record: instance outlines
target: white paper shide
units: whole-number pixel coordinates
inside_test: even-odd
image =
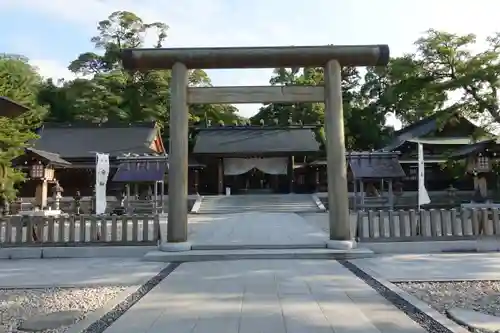
[[[96,179],[95,190],[96,202],[95,213],[98,215],[105,213],[107,204],[106,199],[106,190],[110,167],[109,162],[109,154],[100,153],[96,153]]]
[[[423,145],[420,143],[418,143],[418,204],[419,210],[421,205],[424,205],[430,203],[431,201],[425,186],[425,165],[423,149]]]

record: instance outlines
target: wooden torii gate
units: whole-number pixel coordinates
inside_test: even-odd
[[[325,122],[327,161],[330,240],[326,246],[333,248],[349,249],[355,246],[350,224],[346,170],[342,92],[341,87],[341,66],[386,66],[389,60],[389,47],[385,45],[363,45],[333,46],[260,47],[189,48],[151,49],[127,49],[122,51],[122,59],[125,69],[133,70],[172,69],[171,91],[169,169],[169,203],[167,235],[167,242],[160,247],[166,251],[183,251],[192,249],[188,239],[187,215],[188,161],[188,104],[258,103],[262,102],[279,103],[312,102],[325,102]],[[188,87],[188,69],[217,69],[272,68],[276,67],[324,67],[324,86],[204,87]]]

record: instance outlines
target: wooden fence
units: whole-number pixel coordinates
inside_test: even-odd
[[[357,237],[362,241],[397,241],[440,240],[452,240],[468,238],[476,238],[480,236],[500,236],[500,209],[456,209],[422,210],[418,211],[412,210],[386,211],[358,211],[354,217],[357,228]]]
[[[24,217],[14,216],[0,222],[0,247],[29,246],[71,246],[94,245],[156,245],[159,238],[159,215],[138,215],[104,216],[82,215],[56,218],[38,217]]]

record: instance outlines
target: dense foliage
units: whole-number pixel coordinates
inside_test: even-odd
[[[168,26],[161,22],[145,22],[134,13],[122,11],[113,13],[106,19],[98,23],[96,36],[91,38],[95,49],[80,54],[68,67],[79,78],[66,81],[43,80],[22,56],[5,55],[0,58],[0,96],[6,96],[33,109],[30,113],[18,119],[0,118],[0,164],[8,167],[11,159],[21,153],[26,142],[35,136],[30,131],[42,117],[47,121],[57,122],[88,121],[100,122],[113,121],[125,121],[130,122],[156,120],[167,129],[169,121],[169,71],[152,71],[145,73],[134,73],[123,70],[119,57],[120,49],[127,47],[161,47],[167,38]],[[473,34],[462,36],[434,30],[430,30],[415,42],[416,49],[414,53],[391,59],[387,68],[343,68],[344,107],[346,143],[351,150],[367,150],[377,148],[389,137],[392,130],[384,125],[388,113],[396,114],[404,125],[408,124],[438,111],[448,112],[459,110],[470,118],[481,119],[486,126],[491,126],[500,121],[500,111],[497,92],[499,85],[498,74],[500,70],[500,33],[488,38],[488,48],[477,52],[476,38]],[[250,122],[257,125],[322,124],[324,119],[324,106],[320,103],[296,103],[291,105],[286,104],[265,104],[256,115],[247,120],[240,117],[233,105],[197,105],[190,108],[191,123],[240,124]],[[273,85],[318,85],[323,83],[323,70],[319,68],[277,68],[269,82]],[[210,86],[212,82],[205,71],[193,70],[188,78],[192,86]],[[21,177],[9,168],[5,189]]]
[[[14,184],[24,179],[23,174],[19,171],[11,167],[11,160],[22,154],[28,141],[37,138],[32,129],[39,125],[42,118],[45,114],[45,109],[39,106],[37,102],[37,98],[42,82],[41,78],[33,68],[28,64],[26,59],[16,56],[4,55],[0,57],[0,96],[6,97],[31,108],[32,110],[14,119],[4,117],[0,117],[0,174],[1,178],[0,191],[0,197],[9,199],[15,196]]]

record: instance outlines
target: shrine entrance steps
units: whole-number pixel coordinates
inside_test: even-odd
[[[196,212],[199,214],[224,214],[250,212],[286,212],[290,213],[307,212],[316,212],[321,211],[319,206],[310,194],[249,194],[245,195],[215,196],[206,196],[202,199],[200,209]]]
[[[357,248],[344,250],[328,248],[329,234],[316,223],[312,223],[301,214],[285,212],[242,212],[244,213],[221,214],[193,214],[188,216],[188,242],[191,249],[178,252],[162,251],[162,246],[157,250],[147,253],[143,259],[150,261],[173,262],[208,261],[254,259],[345,259],[372,257],[374,253],[370,249]],[[327,222],[328,215],[315,213],[310,215],[322,215]]]

